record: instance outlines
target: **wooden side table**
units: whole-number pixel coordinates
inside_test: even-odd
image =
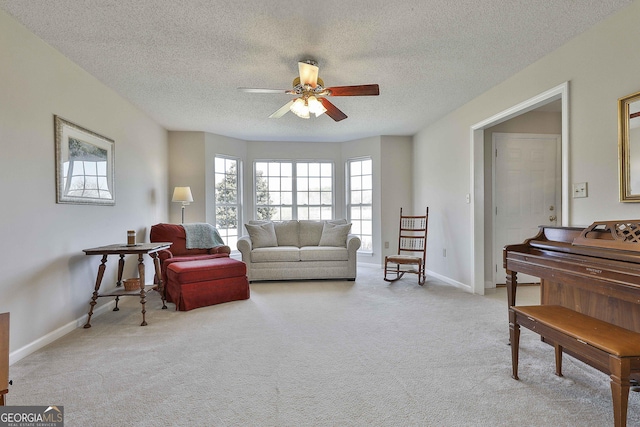
[[[82,250],[87,255],[101,255],[102,259],[98,271],[94,290],[90,305],[87,322],[83,328],[91,328],[90,322],[98,297],[116,296],[116,306],[113,311],[118,311],[118,301],[121,296],[135,296],[139,295],[141,305],[142,321],[141,326],[146,326],[145,313],[146,296],[145,279],[145,271],[143,255],[147,254],[152,258],[154,263],[156,276],[158,281],[157,289],[161,296],[163,304],[163,310],[167,308],[165,302],[164,287],[160,267],[160,261],[157,253],[162,250],[167,249],[172,245],[172,242],[156,242],[152,243],[142,243],[133,245],[117,244]],[[125,262],[124,259],[125,255],[134,255],[138,254],[138,272],[140,280],[140,290],[126,291],[120,287],[122,283],[122,276]],[[117,290],[102,294],[99,293],[100,288],[106,266],[107,259],[109,255],[119,255],[117,282]]]

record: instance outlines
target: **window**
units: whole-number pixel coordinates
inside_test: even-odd
[[[255,163],[255,218],[277,220],[307,219],[311,220],[328,219],[333,218],[333,165],[329,162],[281,161],[261,161]]]
[[[296,180],[297,184],[296,188],[297,202],[297,219],[302,220],[317,220],[332,219],[333,215],[333,176],[331,163],[308,162],[299,162],[296,166]]]
[[[348,174],[349,178],[347,192],[347,204],[349,220],[352,224],[351,233],[359,236],[362,243],[360,249],[363,252],[372,252],[372,200],[373,196],[372,189],[372,160],[369,158],[353,159],[347,162]]]
[[[214,165],[215,187],[215,213],[214,224],[223,239],[228,246],[235,248],[238,237],[238,227],[241,222],[240,215],[242,211],[241,207],[240,176],[240,160],[229,157],[216,156]]]

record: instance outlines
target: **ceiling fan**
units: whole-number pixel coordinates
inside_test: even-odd
[[[347,86],[324,87],[324,82],[318,75],[319,68],[316,61],[310,60],[298,62],[299,76],[294,79],[292,84],[293,88],[289,90],[281,89],[267,89],[239,87],[238,90],[251,93],[284,93],[297,96],[272,114],[268,118],[279,118],[290,111],[302,118],[309,119],[312,112],[317,117],[324,113],[337,122],[348,117],[325,97],[330,96],[379,96],[379,88],[378,84]]]

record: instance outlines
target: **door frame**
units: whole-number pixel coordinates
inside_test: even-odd
[[[568,81],[479,122],[470,127],[471,200],[471,242],[472,289],[475,294],[484,295],[486,286],[485,279],[485,217],[484,213],[485,205],[485,196],[484,185],[485,169],[484,156],[485,152],[484,135],[484,129],[488,128],[540,107],[553,101],[560,100],[562,108],[561,117],[562,128],[561,135],[561,158],[562,169],[561,173],[562,185],[561,207],[562,211],[561,226],[567,226],[569,222],[569,92],[569,83]]]
[[[555,212],[559,212],[559,218],[562,218],[562,204],[561,197],[562,191],[561,180],[556,178],[561,177],[562,169],[561,161],[562,157],[561,146],[562,138],[560,134],[546,134],[513,132],[494,132],[492,135],[492,142],[491,149],[494,154],[497,149],[497,144],[496,137],[502,135],[507,135],[521,139],[534,139],[554,141],[556,161],[554,166],[556,179],[554,187],[555,195],[554,205],[558,206]],[[491,182],[492,186],[491,192],[492,196],[492,215],[491,219],[492,227],[492,244],[491,261],[492,268],[499,263],[501,259],[495,259],[496,251],[496,210],[497,192],[496,177],[497,165],[496,156],[491,155],[493,160],[491,166],[492,178]],[[494,288],[499,278],[496,271],[491,271],[492,282],[485,283],[485,288]],[[512,243],[522,243],[520,242],[509,242]],[[502,279],[506,278],[503,275]]]

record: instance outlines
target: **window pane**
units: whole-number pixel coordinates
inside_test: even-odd
[[[332,208],[330,207],[321,207],[321,219],[326,220],[332,219]]]
[[[284,205],[293,205],[292,192],[282,192],[281,195],[281,199],[280,203]]]
[[[362,174],[365,175],[371,175],[372,173],[372,161],[370,160],[366,160],[362,162]]]
[[[309,190],[312,191],[318,191],[321,189],[320,184],[320,178],[314,177],[310,178],[309,179]]]
[[[350,180],[351,186],[351,190],[360,190],[362,187],[361,182],[362,184],[362,179],[360,176],[354,177],[352,176]]]
[[[298,185],[297,189],[299,192],[303,191],[307,191],[309,188],[309,182],[308,178],[298,176],[297,181],[297,185]]]
[[[319,205],[320,203],[320,193],[316,192],[313,192],[309,193],[309,204],[312,205]]]
[[[373,188],[372,185],[372,176],[370,175],[364,175],[366,176],[362,176],[362,189],[367,189],[369,190]]]

